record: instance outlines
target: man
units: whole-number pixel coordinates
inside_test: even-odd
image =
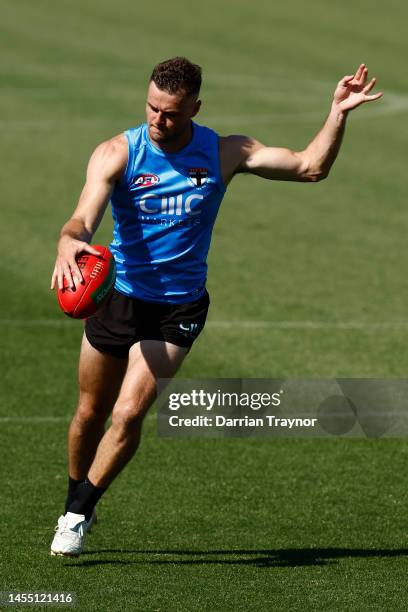
[[[368,69],[362,63],[354,75],[345,76],[336,86],[331,110],[323,127],[303,152],[296,152],[283,148],[268,147],[247,136],[218,137],[215,132],[192,121],[200,109],[201,68],[178,56],[154,67],[148,88],[146,108],[147,122],[99,145],[89,160],[86,182],[73,216],[62,228],[51,286],[63,287],[63,277],[72,287],[83,281],[75,259],[81,252],[98,253],[89,245],[110,199],[115,225],[111,248],[118,266],[115,292],[99,312],[86,321],[79,363],[79,403],[68,432],[69,480],[65,512],[59,519],[51,550],[55,555],[78,555],[82,550],[85,536],[95,517],[94,508],[103,493],[135,453],[139,443],[143,418],[155,399],[157,378],[171,378],[180,366],[205,323],[209,302],[206,288],[206,261],[213,225],[227,185],[237,173],[251,173],[267,179],[316,182],[327,176],[340,148],[348,112],[363,103],[379,99],[383,93],[369,95],[376,80],[367,81]],[[111,413],[112,423],[105,433],[105,422]]]

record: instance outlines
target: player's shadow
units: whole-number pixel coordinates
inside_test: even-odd
[[[278,549],[199,550],[161,549],[104,549],[85,551],[78,562],[66,562],[69,567],[91,567],[105,565],[125,565],[129,564],[150,565],[219,565],[244,565],[262,568],[310,566],[322,566],[337,563],[339,559],[348,558],[390,558],[408,555],[408,549],[402,548],[398,549],[372,548],[283,548]],[[90,557],[109,554],[109,558],[102,559]]]

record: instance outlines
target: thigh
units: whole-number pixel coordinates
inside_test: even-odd
[[[116,404],[113,410],[113,417],[119,412],[124,411],[130,416],[143,416],[155,400],[157,392],[157,378],[172,378],[179,368],[188,352],[188,348],[175,345],[171,343],[158,340],[143,340],[133,345],[129,353],[128,365]]]
[[[127,367],[127,359],[121,359],[97,350],[90,344],[85,334],[83,336],[79,361],[79,370],[78,375],[80,398],[80,404],[86,404],[87,408],[92,410],[103,411],[109,414],[117,398]]]

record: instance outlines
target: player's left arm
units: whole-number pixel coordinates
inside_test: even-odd
[[[327,177],[340,149],[345,128],[348,113],[362,104],[366,102],[378,100],[384,94],[380,92],[369,96],[377,80],[373,78],[367,83],[368,70],[365,65],[361,64],[354,75],[347,75],[340,80],[335,90],[331,109],[323,127],[305,149],[299,152],[284,148],[268,147],[251,138],[236,136],[231,138],[236,140],[230,142],[230,148],[239,150],[238,157],[239,162],[233,173],[245,172],[255,174],[267,179],[316,182]]]

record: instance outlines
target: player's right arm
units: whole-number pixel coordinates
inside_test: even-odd
[[[62,228],[58,244],[56,261],[51,281],[51,290],[57,285],[62,289],[64,276],[69,285],[74,288],[76,283],[82,282],[82,276],[76,261],[76,256],[85,251],[97,255],[99,254],[89,244],[102,218],[116,182],[121,178],[126,167],[128,155],[127,138],[122,134],[99,145],[92,154],[88,164],[86,179],[78,204],[72,216]]]

